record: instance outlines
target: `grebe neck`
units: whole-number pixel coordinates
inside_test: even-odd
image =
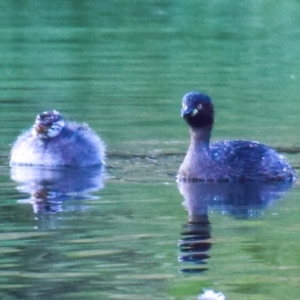
[[[208,127],[196,128],[191,128],[190,131],[191,145],[198,147],[196,148],[200,147],[204,149],[208,149],[211,135],[212,126],[206,126]]]

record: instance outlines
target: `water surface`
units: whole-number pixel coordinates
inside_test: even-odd
[[[300,165],[298,132],[300,107],[298,103],[300,70],[297,63],[299,59],[300,7],[296,1],[274,3],[266,0],[258,2],[188,1],[74,1],[53,2],[28,0],[20,2],[3,1],[0,5],[0,99],[1,109],[0,174],[1,178],[0,241],[0,296],[4,299],[195,299],[206,288],[222,291],[228,299],[296,299],[299,294],[299,186],[297,181],[292,189],[264,190],[252,198],[261,202],[226,202],[230,188],[200,186],[203,202],[199,200],[201,214],[193,218],[174,179],[188,145],[188,129],[179,116],[181,97],[190,90],[203,90],[214,98],[216,110],[216,123],[212,140],[241,138],[261,141],[275,147],[285,154],[297,171]],[[9,148],[17,135],[32,124],[37,113],[54,107],[67,118],[88,123],[106,142],[108,152],[106,174],[75,175],[56,174],[54,183],[46,172],[16,173],[8,167]],[[232,199],[248,200],[234,189]],[[77,183],[87,178],[96,180],[86,181],[86,191]]]

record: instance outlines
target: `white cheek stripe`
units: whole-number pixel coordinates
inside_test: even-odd
[[[52,138],[58,135],[61,131],[65,124],[66,123],[62,120],[59,121],[55,123],[47,130],[45,134],[48,138]]]

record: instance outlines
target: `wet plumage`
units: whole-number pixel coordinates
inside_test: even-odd
[[[214,120],[214,110],[211,98],[203,93],[191,92],[184,96],[182,103],[182,116],[190,126],[191,139],[191,143],[185,158],[178,172],[179,178],[204,180],[205,181],[242,181],[253,180],[270,181],[291,180],[295,180],[295,174],[292,168],[284,158],[273,149],[263,144],[257,142],[241,140],[227,141],[217,142],[211,145],[209,143]]]

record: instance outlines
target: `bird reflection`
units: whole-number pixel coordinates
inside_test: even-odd
[[[104,169],[100,167],[84,168],[50,168],[28,167],[13,167],[11,170],[11,179],[18,183],[17,189],[21,192],[28,193],[32,196],[28,199],[19,201],[25,203],[32,203],[35,214],[45,212],[55,213],[63,210],[62,202],[71,198],[74,199],[89,199],[98,198],[90,194],[91,193],[103,188]]]
[[[208,215],[208,209],[212,209],[220,212],[223,214],[230,214],[239,219],[250,219],[260,217],[264,208],[270,205],[281,197],[288,189],[292,187],[293,182],[276,182],[268,183],[260,182],[236,183],[222,182],[218,183],[212,182],[178,182],[178,188],[184,199],[183,206],[188,210],[188,222],[184,224],[179,243],[180,254],[179,261],[184,262],[190,262],[197,266],[182,268],[180,271],[187,273],[199,273],[208,269],[204,266],[210,257],[208,253],[212,245],[211,240],[211,227]]]
[[[188,273],[200,273],[208,269],[204,266],[207,263],[205,261],[210,257],[207,253],[211,246],[210,238],[211,236],[211,228],[209,220],[207,215],[199,215],[189,219],[187,223],[183,225],[183,229],[181,233],[182,238],[179,241],[179,246],[180,250],[179,261],[182,262],[194,263],[199,267],[195,268],[184,268],[180,269],[181,272]]]

